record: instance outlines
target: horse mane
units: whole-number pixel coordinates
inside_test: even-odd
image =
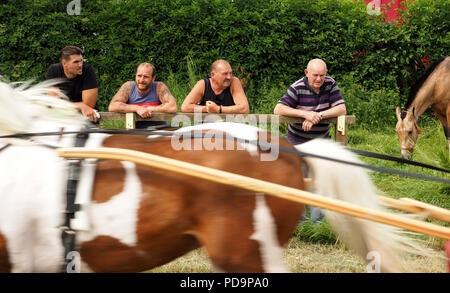
[[[82,126],[88,122],[79,112],[76,106],[69,102],[66,96],[60,91],[52,87],[59,83],[61,80],[51,80],[32,85],[32,81],[11,83],[0,81],[0,134],[10,134],[30,132],[34,123],[41,121],[49,122],[55,125],[62,124],[67,125]],[[49,91],[54,93],[58,96],[52,96],[48,95]]]
[[[404,108],[405,110],[409,109],[409,108],[414,100],[419,90],[423,85],[427,79],[430,75],[436,68],[446,57],[442,57],[436,61],[428,67],[424,73],[422,75],[411,88],[408,99],[406,103]],[[402,115],[402,119],[404,118]]]

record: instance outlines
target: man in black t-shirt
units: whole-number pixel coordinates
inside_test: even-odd
[[[60,57],[61,61],[60,63],[53,64],[48,68],[46,78],[47,80],[56,78],[64,80],[57,86],[69,97],[71,102],[78,106],[85,117],[96,122],[98,119],[97,113],[95,109],[98,95],[98,86],[93,68],[87,64],[83,64],[82,51],[80,48],[73,46],[67,46],[62,49]]]

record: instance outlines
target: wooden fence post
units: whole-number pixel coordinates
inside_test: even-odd
[[[128,129],[135,129],[135,123],[136,125],[135,117],[135,113],[126,113],[125,116],[125,128]]]
[[[346,122],[346,116],[344,115],[337,117],[337,121],[335,125],[335,141],[338,142],[339,142],[345,146],[347,145],[348,141],[348,136],[347,138],[348,130],[348,126]]]

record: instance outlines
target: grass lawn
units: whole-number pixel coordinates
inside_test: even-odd
[[[347,249],[341,244],[327,244],[306,242],[294,237],[289,242],[283,256],[283,260],[288,269],[294,273],[363,273],[367,272],[366,263],[360,258]],[[205,249],[199,248],[167,264],[146,272],[151,273],[209,273],[214,272],[214,268],[208,258]],[[409,271],[413,271],[427,273],[444,273],[448,271],[445,262],[441,259],[409,256],[402,259],[402,263]],[[440,255],[439,250],[434,253]]]

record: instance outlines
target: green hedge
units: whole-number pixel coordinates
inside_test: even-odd
[[[401,16],[405,18],[403,25],[387,24],[379,18],[368,16],[364,1],[344,0],[171,0],[81,0],[81,15],[70,15],[65,11],[70,0],[11,0],[2,1],[0,9],[0,73],[14,81],[34,78],[42,80],[49,65],[58,61],[59,49],[70,44],[84,48],[84,57],[96,70],[100,86],[99,109],[106,110],[110,99],[124,81],[133,79],[136,66],[139,62],[148,61],[156,64],[158,80],[165,80],[174,75],[181,81],[189,81],[187,64],[190,59],[199,77],[208,75],[210,63],[219,58],[225,58],[231,63],[236,75],[247,80],[247,90],[252,112],[268,112],[267,104],[275,104],[279,97],[266,96],[281,92],[283,88],[300,78],[308,60],[315,57],[324,58],[332,75],[349,96],[344,98],[355,103],[350,112],[358,117],[358,122],[368,123],[374,115],[380,117],[398,103],[404,102],[408,89],[423,69],[416,66],[425,55],[433,60],[448,54],[450,46],[449,27],[450,2],[443,0],[415,0]],[[362,98],[368,105],[376,101],[389,101],[389,109],[382,107],[369,115],[365,115],[365,107],[358,104]]]

